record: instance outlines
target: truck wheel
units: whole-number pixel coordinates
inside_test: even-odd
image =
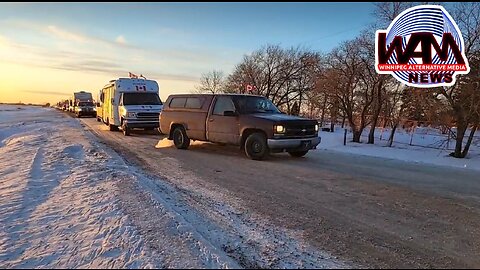
[[[101,122],[100,118],[98,117],[96,117],[97,122]]]
[[[301,157],[305,156],[308,152],[308,150],[304,151],[303,151],[287,152],[293,157]]]
[[[256,160],[261,160],[268,156],[269,152],[269,151],[265,135],[261,133],[254,133],[250,135],[246,138],[245,145],[245,152],[247,156],[251,159]]]
[[[122,124],[122,129],[124,136],[130,136],[131,129],[125,124]]]
[[[173,140],[176,147],[176,148],[181,149],[186,149],[188,148],[190,144],[190,140],[187,135],[185,130],[183,127],[179,126],[180,127],[176,127],[173,132]]]

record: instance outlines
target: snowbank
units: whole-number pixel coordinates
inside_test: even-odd
[[[15,107],[3,105],[0,110],[0,268],[87,268],[150,268],[160,265],[145,246],[141,238],[118,207],[117,198],[118,190],[115,184],[116,179],[108,165],[111,161],[105,152],[89,142],[81,131],[79,123],[52,110],[36,107]]]
[[[139,168],[128,164],[112,149],[99,142],[93,134],[86,132],[78,119],[71,118],[53,109],[27,106],[19,108],[0,105],[0,268],[236,268],[252,266],[258,268],[348,268],[348,266],[324,252],[312,248],[302,241],[297,241],[299,232],[289,232],[273,226],[266,221],[248,219],[210,186],[198,187],[202,182],[172,158],[167,157],[161,162],[170,162],[168,175],[181,185],[177,186],[147,174]]]
[[[381,129],[377,129],[375,135],[376,140],[374,144],[366,144],[369,130],[367,128],[362,135],[361,143],[352,143],[352,133],[347,132],[347,144],[343,146],[344,134],[344,129],[337,127],[334,133],[321,131],[318,135],[323,139],[317,149],[329,150],[347,153],[401,160],[410,162],[430,164],[444,166],[450,166],[468,169],[480,170],[480,146],[477,140],[471,146],[468,156],[463,159],[459,159],[449,156],[455,145],[454,139],[446,147],[448,138],[444,135],[440,134],[435,130],[426,128],[421,128],[416,131],[412,138],[411,133],[405,131],[401,129],[396,133],[394,142],[392,147],[387,147],[387,141],[390,131],[387,129],[383,131],[383,135]]]

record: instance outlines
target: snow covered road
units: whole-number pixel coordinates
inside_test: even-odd
[[[211,247],[198,242],[197,239],[188,239],[187,235],[175,235],[176,217],[160,205],[156,207],[162,216],[163,226],[155,226],[156,234],[165,233],[158,241],[163,241],[164,250],[153,250],[145,244],[144,236],[141,236],[126,214],[133,204],[138,203],[138,196],[149,203],[149,198],[134,189],[139,177],[143,177],[140,173],[136,173],[113,152],[98,144],[84,132],[78,121],[53,110],[30,107],[8,110],[2,105],[0,131],[2,147],[0,149],[0,268],[52,268],[150,268],[167,267],[174,268],[217,267],[226,268],[237,267],[236,263],[226,257],[211,251]],[[142,206],[135,211],[146,210]]]
[[[331,150],[317,150],[300,159],[291,158],[288,154],[277,154],[262,162],[248,160],[237,147],[198,142],[193,142],[187,151],[178,150],[163,136],[150,132],[139,131],[126,138],[121,132],[110,132],[106,126],[89,118],[79,120],[100,139],[127,160],[154,176],[161,177],[162,181],[155,181],[150,191],[160,183],[172,185],[183,202],[192,207],[187,211],[176,208],[209,242],[223,250],[243,266],[252,268],[285,267],[325,267],[329,264],[338,267],[340,260],[349,262],[349,265],[388,268],[434,268],[455,267],[466,268],[480,265],[480,261],[477,255],[480,251],[480,185],[478,171],[342,153]],[[199,218],[190,218],[185,212],[199,212]],[[159,185],[157,194],[164,194],[164,189]],[[210,222],[196,222],[207,217]]]
[[[136,166],[125,162],[117,153],[102,143],[76,119],[55,110],[46,108],[0,105],[0,268],[199,268],[284,267],[331,268],[348,267],[345,263],[336,260],[326,253],[312,248],[287,231],[273,227],[261,221],[243,218],[240,212],[218,198],[208,197],[211,192],[207,188],[197,193],[170,184],[154,175],[149,175]],[[170,175],[186,183],[195,181],[195,177],[177,167]],[[216,209],[203,211],[191,205],[199,201]]]
[[[139,131],[126,138],[121,132],[110,132],[106,126],[90,118],[76,119],[53,109],[1,105],[0,113],[0,268],[272,268],[421,267],[425,268],[450,267],[466,268],[479,266],[480,238],[480,185],[478,171],[414,163],[342,153],[330,150],[318,150],[298,160],[284,154],[274,155],[268,161],[258,162],[247,159],[236,147],[194,142],[188,151],[176,150],[171,143],[156,133]]]

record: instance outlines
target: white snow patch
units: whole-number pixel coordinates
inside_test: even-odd
[[[364,130],[361,141],[363,143],[352,143],[352,133],[347,132],[347,143],[343,146],[344,136],[344,129],[340,128],[336,128],[334,133],[326,132],[319,132],[319,136],[323,139],[316,149],[336,151],[353,154],[378,157],[401,160],[411,162],[455,167],[476,170],[480,170],[480,141],[478,132],[467,157],[462,159],[456,158],[449,156],[455,145],[455,141],[451,138],[448,149],[446,143],[447,139],[445,135],[439,134],[437,130],[426,128],[420,128],[416,130],[412,140],[411,134],[401,129],[396,132],[393,147],[386,147],[390,130],[386,129],[382,132],[380,128],[377,129],[375,135],[375,144],[366,144],[369,129]],[[312,155],[320,151],[311,151]],[[413,145],[409,145],[411,140]]]

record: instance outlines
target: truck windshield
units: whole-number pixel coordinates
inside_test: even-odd
[[[95,105],[91,102],[80,102],[79,101],[78,106],[83,107],[93,106]]]
[[[123,93],[123,105],[162,105],[162,103],[157,93]]]
[[[250,96],[233,96],[233,100],[240,114],[245,114],[260,113],[279,114],[281,113],[270,100],[264,97]]]

